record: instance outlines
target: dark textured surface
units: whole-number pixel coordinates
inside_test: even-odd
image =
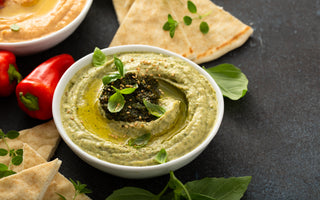
[[[320,199],[320,60],[320,0],[285,0],[277,1],[265,0],[229,1],[215,0],[214,2],[255,29],[253,36],[241,47],[214,61],[203,65],[208,67],[227,62],[238,66],[247,76],[249,80],[249,89],[247,95],[242,99],[238,101],[225,100],[225,115],[218,134],[204,152],[190,164],[175,172],[176,176],[184,182],[205,177],[223,177],[252,175],[252,181],[243,199],[251,200],[256,199],[310,199],[315,200]],[[110,0],[95,0],[87,17],[74,34],[57,46],[42,53],[26,57],[18,57],[17,61],[21,72],[25,76],[35,67],[50,57],[62,53],[70,53],[76,60],[93,51],[95,46],[103,48],[108,46],[118,27],[117,19]],[[142,187],[156,193],[160,191],[168,181],[168,176],[139,180],[129,180],[116,177],[96,170],[79,159],[65,144],[61,142],[54,157],[60,158],[63,162],[60,172],[66,176],[85,183],[94,191],[89,196],[95,199],[104,199],[114,190],[126,186]],[[15,97],[0,98],[0,127],[5,130],[29,128],[43,122],[28,118],[18,107]]]

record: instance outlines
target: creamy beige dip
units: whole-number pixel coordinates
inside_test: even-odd
[[[61,101],[61,113],[63,126],[73,142],[80,146],[83,150],[96,157],[113,163],[125,165],[143,166],[156,164],[154,158],[157,153],[163,148],[168,152],[168,160],[172,160],[182,156],[195,148],[206,139],[208,135],[212,130],[216,120],[217,110],[217,102],[215,92],[208,80],[195,69],[181,59],[164,55],[151,53],[124,53],[116,56],[123,62],[127,72],[135,72],[141,75],[148,74],[159,80],[159,88],[164,92],[159,102],[166,110],[165,114],[156,120],[149,122],[117,122],[106,118],[100,108],[98,99],[100,95],[103,86],[102,81],[102,76],[116,72],[112,56],[108,57],[109,61],[107,65],[102,67],[94,67],[91,65],[85,67],[75,74],[66,87],[65,92]],[[151,139],[145,147],[137,148],[128,145],[128,141],[132,138],[136,138],[147,133],[151,133]]]
[[[3,8],[0,8],[0,42],[18,42],[30,40],[42,37],[61,29],[67,25],[75,19],[79,15],[85,4],[86,0],[15,0],[6,0]],[[14,31],[10,28],[13,24],[17,25],[20,29],[18,31]]]

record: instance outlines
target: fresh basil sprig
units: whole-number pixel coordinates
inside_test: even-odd
[[[127,95],[133,93],[138,87],[138,85],[134,85],[136,86],[132,88],[127,88],[119,90],[113,86],[111,86],[116,92],[112,95],[110,97],[108,101],[108,110],[112,113],[120,112],[124,106],[126,101],[125,100],[124,96],[121,94],[125,94]]]
[[[0,148],[0,156],[4,156],[9,155],[11,158],[11,162],[10,160],[9,166],[4,165],[6,164],[0,163],[0,178],[14,174],[16,173],[10,169],[11,164],[18,166],[19,165],[23,162],[23,149],[19,149],[15,150],[16,149],[11,149],[6,140],[6,138],[10,139],[14,139],[18,137],[20,135],[18,131],[16,131],[12,130],[7,132],[6,135],[0,128],[0,137],[6,146],[7,148],[8,149]]]
[[[93,192],[89,189],[88,189],[86,184],[83,184],[79,181],[76,182],[70,178],[69,180],[70,180],[74,187],[75,191],[75,193],[72,199],[73,200],[75,200],[78,195],[81,194],[86,194],[91,193]],[[67,200],[62,194],[56,193],[60,198],[62,200]]]
[[[145,99],[143,99],[143,102],[145,106],[150,114],[159,118],[160,117],[166,112],[165,108],[161,107],[160,105],[154,104],[150,102]]]
[[[240,200],[247,189],[252,177],[250,176],[241,177],[221,178],[206,178],[199,180],[189,182],[185,184],[182,184],[181,181],[176,178],[173,172],[170,172],[170,178],[168,183],[160,193],[156,195],[146,190],[140,188],[132,187],[125,187],[121,189],[114,191],[111,195],[106,198],[106,200],[130,200],[134,199],[145,200],[158,200],[162,199],[173,200],[179,199],[198,200]]]
[[[151,137],[151,133],[147,133],[143,135],[136,138],[132,138],[128,141],[128,145],[133,147],[136,148],[141,148],[147,145]]]
[[[242,73],[240,69],[231,64],[225,63],[226,64],[221,64],[214,67],[208,68],[209,69],[204,68],[212,77],[218,85],[221,90],[222,94],[226,97],[230,98],[232,100],[237,100],[241,98],[245,95],[247,91],[248,81],[247,77]]]
[[[173,18],[170,13],[169,15],[168,13],[168,18],[167,22],[163,25],[163,30],[168,31],[169,31],[170,37],[172,38],[174,37],[175,31],[179,23],[180,22],[178,22],[175,20]]]

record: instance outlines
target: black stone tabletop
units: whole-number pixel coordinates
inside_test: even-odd
[[[217,5],[221,6],[240,20],[254,28],[254,33],[244,45],[211,62],[202,65],[209,68],[222,63],[230,63],[240,68],[249,80],[248,92],[242,99],[235,101],[225,98],[225,112],[221,126],[216,136],[202,154],[189,164],[174,173],[183,182],[209,177],[253,176],[243,199],[248,200],[276,200],[301,199],[315,200],[320,199],[320,41],[320,0],[302,0],[248,0],[244,1],[230,0],[213,0]],[[70,53],[76,60],[92,52],[95,47],[104,48],[108,47],[119,26],[111,0],[94,0],[91,9],[83,22],[73,34],[61,43],[46,51],[30,56],[17,57],[17,64],[23,76],[27,75],[38,65],[49,58],[62,53]],[[66,177],[86,183],[93,193],[87,195],[96,200],[104,199],[115,190],[127,186],[141,187],[155,193],[159,193],[169,179],[168,175],[147,179],[136,180],[120,178],[100,171],[85,163],[72,152],[65,143],[61,141],[53,157],[63,160],[60,172]],[[44,122],[29,117],[18,107],[16,97],[13,95],[7,98],[0,98],[0,128],[6,131],[13,129],[18,130],[29,128]]]

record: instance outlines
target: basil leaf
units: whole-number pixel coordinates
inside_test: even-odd
[[[166,150],[162,148],[157,154],[155,158],[155,161],[159,163],[160,164],[166,163],[167,159],[167,154]]]
[[[149,141],[151,137],[151,133],[147,133],[145,134],[134,139],[135,138],[131,138],[128,142],[128,145],[133,147],[136,148],[140,148],[146,146]]]
[[[208,26],[207,22],[203,22],[205,21],[201,22],[200,27],[200,31],[204,34],[208,33],[209,31],[209,24]]]
[[[156,199],[157,196],[150,192],[146,190],[140,188],[132,187],[124,187],[124,188],[114,191],[111,195],[106,198],[106,200],[135,200],[133,199],[140,200],[152,200]]]
[[[8,152],[6,149],[0,148],[0,156],[5,156],[9,153]]]
[[[183,20],[186,25],[191,25],[192,22],[192,18],[189,16],[184,16]]]
[[[21,164],[23,160],[23,157],[20,155],[16,155],[18,156],[14,156],[11,161],[13,165],[17,165],[16,166]]]
[[[195,193],[191,193],[190,195],[192,199],[193,200],[218,200],[216,199],[202,194]]]
[[[166,111],[165,108],[162,107],[156,104],[154,104],[150,102],[145,99],[143,99],[143,102],[145,106],[149,112],[151,114],[157,117],[161,117]]]
[[[205,178],[201,180],[192,181],[185,184],[185,186],[189,192],[190,193],[194,193],[199,194],[216,199],[223,200],[239,200],[247,189],[248,185],[250,182],[252,177],[250,176],[244,176],[246,177],[242,177],[220,178]]]
[[[188,10],[192,13],[197,13],[197,8],[195,4],[191,1],[188,1],[187,4]]]
[[[106,62],[106,56],[100,49],[96,47],[94,51],[92,61],[92,65],[95,67],[103,66]]]
[[[116,91],[116,93],[115,93],[111,96],[110,97],[108,101],[108,110],[112,113],[120,112],[124,106],[125,102],[125,100],[122,94]]]
[[[248,81],[247,77],[242,73],[240,69],[231,64],[221,64],[219,65],[211,68],[205,69],[212,77],[216,82],[220,88],[224,96],[229,98],[233,100],[237,100],[244,96],[245,95],[247,91]]]
[[[189,194],[189,192],[186,187],[182,184],[180,180],[177,179],[172,171],[170,173],[170,179],[168,184],[170,188],[174,190],[175,198],[176,199],[181,199],[182,193],[183,192],[184,192],[183,195],[184,194],[187,200],[192,200]]]
[[[11,131],[7,132],[7,137],[10,139],[14,139],[18,137],[19,136],[19,132],[14,130],[9,130]]]
[[[134,87],[132,88],[127,88],[120,90],[120,93],[123,94],[131,94],[138,88]]]
[[[118,73],[114,74],[112,74],[104,76],[102,79],[103,84],[106,85],[112,82],[116,81],[116,80],[121,78],[121,75]]]
[[[119,72],[121,76],[122,77],[123,77],[125,73],[124,66],[121,60],[118,58],[114,56],[114,63],[117,68],[117,69]]]
[[[8,170],[8,166],[2,163],[0,163],[0,171],[4,171]]]

